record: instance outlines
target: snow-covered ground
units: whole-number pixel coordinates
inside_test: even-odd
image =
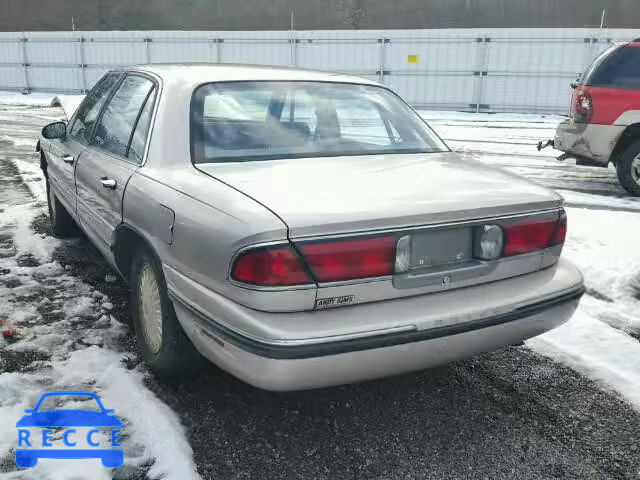
[[[64,267],[56,253],[61,248],[74,248],[74,240],[55,240],[40,228],[46,208],[46,198],[40,171],[32,149],[39,127],[60,117],[60,110],[47,108],[53,95],[30,96],[0,93],[0,319],[10,319],[20,333],[17,341],[0,340],[0,471],[8,471],[5,478],[63,479],[70,478],[112,478],[114,472],[99,466],[99,461],[41,461],[37,469],[24,471],[10,467],[15,446],[15,424],[25,408],[31,408],[42,392],[54,390],[91,390],[99,394],[107,408],[113,408],[125,424],[126,474],[120,478],[153,478],[186,479],[197,478],[191,449],[178,416],[149,389],[144,366],[139,364],[126,343],[127,327],[119,322],[114,300]],[[552,150],[536,151],[536,141],[552,137],[560,116],[466,114],[430,111],[421,113],[454,150],[488,164],[503,167],[558,190],[566,198],[570,229],[564,253],[583,270],[588,291],[574,318],[561,328],[527,342],[528,348],[569,366],[598,382],[605,389],[616,392],[640,410],[640,343],[634,335],[640,336],[640,258],[637,245],[640,232],[640,199],[628,198],[617,184],[613,170],[578,167],[571,161],[557,163]]]
[[[40,106],[45,107],[50,105],[55,95],[47,93],[37,93],[25,94],[18,92],[0,91],[0,105],[32,106]]]
[[[70,273],[53,254],[60,247],[73,245],[74,240],[57,240],[46,234],[34,232],[34,223],[46,213],[46,193],[40,169],[32,154],[38,130],[45,124],[60,117],[59,109],[33,108],[34,100],[27,116],[21,116],[26,107],[0,108],[0,320],[9,320],[18,332],[17,340],[0,338],[0,466],[0,477],[45,480],[70,479],[111,479],[115,471],[100,466],[100,460],[41,460],[35,469],[18,470],[13,461],[13,450],[16,446],[16,421],[22,417],[24,409],[33,407],[42,393],[50,391],[71,390],[91,391],[98,394],[107,408],[112,408],[124,424],[122,445],[126,452],[125,466],[119,471],[128,478],[164,478],[177,480],[198,478],[192,458],[192,451],[178,416],[145,385],[148,373],[126,346],[127,327],[119,321],[108,296]],[[61,431],[54,435],[54,448],[61,448]],[[40,104],[48,105],[47,99],[42,97]],[[0,94],[0,102],[8,98]]]

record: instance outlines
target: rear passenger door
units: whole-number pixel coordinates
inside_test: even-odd
[[[110,254],[109,248],[114,230],[122,222],[122,201],[127,182],[136,169],[143,163],[147,141],[157,89],[153,79],[139,74],[127,74],[118,86],[102,112],[95,129],[89,147],[83,154],[77,166],[76,181],[78,196],[78,215],[82,226],[98,247],[106,255]]]

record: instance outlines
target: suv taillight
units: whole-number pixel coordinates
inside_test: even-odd
[[[591,95],[586,90],[577,90],[573,98],[572,113],[574,121],[580,123],[590,123],[593,117],[593,100]]]

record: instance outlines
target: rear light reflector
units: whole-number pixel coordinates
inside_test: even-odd
[[[504,226],[504,234],[505,236],[503,254],[505,257],[523,254],[545,249],[552,246],[564,243],[566,232],[566,215],[563,210],[557,219],[552,218],[526,221]]]
[[[385,236],[365,239],[331,241],[305,244],[301,242],[298,246],[316,280],[320,282],[330,282],[391,275],[394,273],[396,236]]]
[[[290,245],[273,247],[261,247],[243,252],[236,258],[231,271],[231,278],[238,282],[259,286],[290,286],[314,283],[294,249]]]

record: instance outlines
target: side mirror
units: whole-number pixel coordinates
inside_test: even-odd
[[[66,122],[55,122],[45,126],[42,130],[42,136],[46,139],[60,139],[65,138],[67,133],[66,128]]]

